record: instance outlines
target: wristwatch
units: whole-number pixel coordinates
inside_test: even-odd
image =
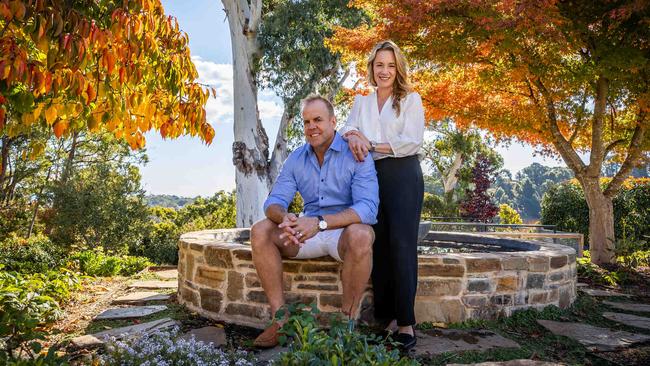
[[[323,216],[319,215],[317,217],[319,221],[318,224],[319,231],[324,231],[327,229],[328,225]]]
[[[377,145],[378,144],[374,141],[370,141],[370,150],[368,151],[373,152],[375,152]]]

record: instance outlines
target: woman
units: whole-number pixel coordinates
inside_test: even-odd
[[[376,239],[373,248],[373,268],[372,277],[374,292],[375,318],[389,322],[387,330],[391,332],[397,328],[392,337],[407,350],[416,344],[413,326],[415,322],[414,305],[417,286],[417,238],[424,188],[418,154],[422,145],[424,129],[424,114],[420,96],[412,90],[408,80],[407,63],[399,48],[391,41],[383,41],[374,46],[368,59],[368,81],[376,89],[369,96],[356,96],[347,124],[339,131],[347,140],[357,160],[362,161],[371,151],[378,174],[380,200],[378,222],[374,227]]]

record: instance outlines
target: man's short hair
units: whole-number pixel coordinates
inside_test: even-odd
[[[307,105],[315,101],[322,101],[326,106],[328,110],[329,116],[329,117],[333,117],[335,115],[334,110],[334,108],[332,104],[329,100],[322,96],[317,94],[312,94],[301,100],[301,113]]]

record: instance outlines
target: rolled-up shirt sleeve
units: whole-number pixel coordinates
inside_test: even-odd
[[[356,95],[350,113],[346,122],[344,126],[340,128],[338,132],[342,137],[346,133],[350,131],[359,131],[360,124],[360,120],[361,100],[360,102],[361,95]]]
[[[416,93],[412,93],[408,97],[407,103],[405,103],[402,111],[404,120],[404,127],[401,133],[387,137],[392,150],[395,157],[403,157],[417,154],[422,146],[423,140],[425,119],[424,112],[420,95]]]
[[[269,206],[276,204],[281,206],[287,209],[293,199],[295,194],[297,191],[297,183],[294,175],[295,157],[293,154],[286,159],[269,195],[264,203],[263,207],[265,214]]]
[[[374,225],[377,221],[378,207],[379,203],[377,175],[373,159],[366,159],[362,162],[356,163],[354,176],[352,180],[351,191],[353,204],[350,206],[357,214],[360,218],[363,224]]]

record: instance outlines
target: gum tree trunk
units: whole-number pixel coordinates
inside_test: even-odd
[[[269,154],[269,144],[267,135],[261,123],[257,106],[257,88],[253,66],[258,57],[257,29],[260,21],[262,0],[222,0],[229,24],[232,43],[234,95],[234,125],[233,162],[236,170],[235,177],[236,181],[237,213],[236,223],[237,227],[249,227],[258,220],[264,217],[262,206],[269,192],[270,183],[268,158]]]
[[[615,259],[614,252],[615,242],[614,219],[612,199],[604,195],[599,185],[598,179],[586,181],[582,183],[585,196],[589,210],[589,243],[591,258],[592,262],[597,264],[610,263],[614,263]]]

